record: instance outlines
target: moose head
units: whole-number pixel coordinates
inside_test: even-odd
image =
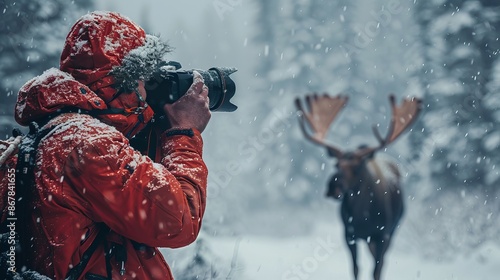
[[[395,230],[403,213],[403,202],[397,165],[391,162],[384,162],[375,160],[374,155],[396,140],[402,133],[413,124],[421,110],[421,100],[416,98],[406,99],[398,106],[393,95],[389,97],[392,110],[392,115],[386,136],[382,137],[376,125],[373,126],[373,133],[378,141],[378,145],[372,146],[360,146],[354,151],[346,152],[329,142],[325,140],[329,128],[339,113],[347,105],[348,97],[341,95],[335,96],[312,94],[305,97],[305,107],[300,99],[296,99],[296,106],[300,114],[300,127],[307,139],[327,149],[329,155],[337,159],[337,173],[332,176],[328,189],[327,196],[342,200],[341,213],[345,228],[345,239],[352,256],[354,276],[357,280],[358,270],[356,258],[356,239],[363,239],[367,241],[371,252],[375,260],[374,279],[379,280],[383,263],[383,258]]]

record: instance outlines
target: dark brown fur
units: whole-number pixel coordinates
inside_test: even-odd
[[[341,215],[344,225],[345,240],[352,256],[354,278],[358,279],[357,250],[357,241],[361,239],[367,242],[375,261],[373,276],[375,280],[379,280],[384,260],[384,256],[390,244],[393,235],[403,214],[404,207],[400,185],[400,176],[396,166],[391,163],[386,163],[372,159],[362,159],[354,165],[344,164],[345,158],[340,158],[337,165],[339,172],[337,176],[336,187],[342,186],[342,194]],[[382,164],[386,165],[387,170],[385,174],[380,170]],[[352,169],[346,172],[343,168]],[[349,163],[353,163],[351,159]]]

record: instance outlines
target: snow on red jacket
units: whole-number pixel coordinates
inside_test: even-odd
[[[115,243],[124,245],[126,249],[125,275],[119,275],[120,265],[115,258],[111,259],[113,279],[174,279],[157,246],[174,248],[188,245],[195,240],[200,229],[206,199],[207,169],[202,158],[202,139],[200,133],[194,129],[194,136],[178,135],[169,136],[163,135],[161,139],[161,161],[156,163],[132,148],[127,138],[115,128],[87,114],[73,112],[56,115],[44,127],[51,127],[51,131],[39,144],[35,172],[36,190],[33,203],[35,209],[28,224],[28,233],[33,235],[34,244],[32,265],[34,269],[54,279],[64,279],[71,268],[79,263],[83,254],[97,236],[100,222],[112,229],[106,239],[92,256],[83,274],[89,273],[106,276],[105,245],[108,249]],[[58,112],[62,108],[70,107],[89,110],[106,108],[105,102],[94,92],[68,74],[56,69],[51,69],[27,83],[20,91],[16,108],[16,117],[19,123],[28,123]]]

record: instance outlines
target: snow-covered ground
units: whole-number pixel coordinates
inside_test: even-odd
[[[252,237],[244,237],[240,243],[239,258],[244,267],[242,279],[281,279],[285,280],[300,279],[352,279],[350,257],[343,244],[339,243],[340,239],[335,239],[337,243],[330,247],[331,251],[324,255],[317,255],[320,250],[324,250],[321,254],[327,253],[323,246],[328,245],[329,238],[334,239],[329,232],[323,230],[310,237],[277,239]],[[465,258],[460,258],[453,262],[445,262],[439,263],[423,260],[419,256],[393,248],[388,254],[383,273],[386,280],[404,280],[425,279],[429,280],[460,279],[470,280],[475,279],[489,280],[498,279],[500,270],[500,253],[498,249],[484,252],[482,258],[475,255]],[[360,279],[371,279],[373,261],[365,246],[361,246],[359,265],[361,264]],[[214,245],[221,254],[231,255],[235,242],[230,240],[215,240]],[[490,259],[486,262],[481,260],[485,256]]]
[[[350,256],[341,236],[341,225],[339,221],[332,224],[321,224],[308,236],[280,238],[257,236],[242,236],[237,238],[201,236],[207,245],[210,251],[216,255],[214,265],[219,268],[219,276],[215,279],[250,280],[262,279],[267,280],[321,280],[334,279],[347,280],[352,279]],[[451,261],[437,261],[433,259],[426,259],[416,252],[409,251],[403,241],[404,236],[396,235],[393,245],[386,255],[386,261],[382,274],[384,280],[498,280],[500,273],[500,248],[486,244],[467,256],[460,256]],[[360,242],[358,248],[360,272],[359,279],[372,279],[373,260],[365,243]],[[238,250],[232,278],[226,278],[228,274],[235,251],[235,246]],[[175,261],[166,253],[175,271]]]

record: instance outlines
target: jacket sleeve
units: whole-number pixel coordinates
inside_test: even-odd
[[[69,192],[75,192],[82,200],[82,212],[95,222],[103,222],[116,232],[134,241],[155,247],[169,247],[174,248],[188,245],[195,240],[199,232],[206,203],[207,168],[202,159],[202,139],[199,131],[195,131],[193,136],[180,135],[170,136],[162,135],[162,157],[161,164],[155,163],[149,158],[136,151],[128,144],[128,140],[118,133],[112,137],[108,135],[85,140],[70,154],[65,171]]]

